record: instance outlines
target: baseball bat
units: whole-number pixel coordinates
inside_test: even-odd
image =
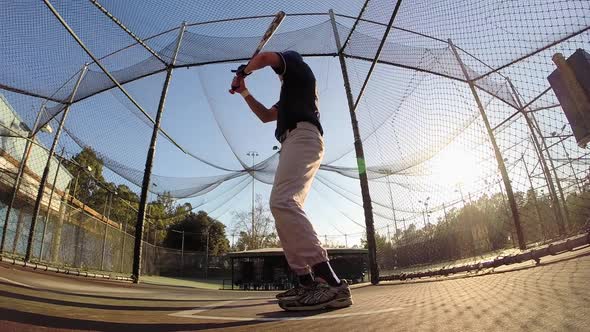
[[[286,15],[283,11],[279,11],[275,16],[273,20],[268,28],[262,38],[250,59],[254,58],[261,51],[271,38],[274,34],[284,19]],[[233,85],[229,93],[235,93],[235,91],[238,87]]]

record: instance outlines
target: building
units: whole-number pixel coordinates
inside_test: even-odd
[[[228,253],[231,269],[231,289],[237,288],[247,290],[275,290],[288,289],[292,287],[296,284],[296,276],[290,271],[285,257],[281,248],[267,248],[262,249]],[[368,249],[346,248],[329,248],[327,251],[333,268],[339,277],[352,281],[352,283],[358,283],[367,280],[368,254]]]
[[[0,94],[0,200],[6,204],[12,190],[16,176],[27,145],[27,140],[23,138],[30,134],[30,128],[22,121],[3,95]],[[34,202],[36,198],[40,179],[46,165],[49,151],[36,141],[32,146],[27,165],[24,171],[17,204]],[[48,183],[45,189],[44,199],[42,203],[45,209],[48,205],[51,191],[55,185],[54,195],[63,196],[73,177],[62,165],[59,170],[57,178],[55,176],[59,160],[54,156],[50,162],[50,171],[48,175]],[[51,201],[51,209],[55,211],[59,210],[61,203],[58,198]]]

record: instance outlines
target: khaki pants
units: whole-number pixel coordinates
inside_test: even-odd
[[[278,165],[270,198],[270,208],[275,220],[276,229],[282,245],[284,253],[291,269],[298,275],[308,273],[313,265],[328,260],[327,251],[321,247],[321,243],[311,223],[303,210],[305,200],[308,194],[315,175],[319,168],[324,152],[324,146],[323,139],[316,126],[307,122],[300,122],[294,130],[290,131],[282,145]]]

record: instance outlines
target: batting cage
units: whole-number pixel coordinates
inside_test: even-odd
[[[590,2],[581,0],[469,1],[334,0],[330,1],[173,1],[137,0],[43,1],[3,1],[0,55],[0,215],[2,259],[57,270],[125,278],[153,274],[207,277],[228,275],[231,267],[225,253],[280,246],[267,204],[281,149],[274,137],[275,124],[260,123],[239,97],[228,94],[233,69],[249,60],[277,11],[287,14],[262,51],[295,50],[302,55],[316,76],[326,151],[305,208],[325,248],[368,248],[370,281],[376,282],[488,268],[538,257],[588,242],[590,203],[590,103]],[[250,91],[268,108],[278,100],[280,84],[272,70],[263,70],[246,80]]]

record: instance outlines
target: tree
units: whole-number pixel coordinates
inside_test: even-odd
[[[220,255],[229,251],[229,242],[226,236],[224,224],[210,217],[203,210],[197,213],[191,212],[186,215],[186,217],[170,226],[163,242],[166,247],[170,248],[181,249],[182,245],[182,232],[184,232],[184,249],[191,251],[204,251],[208,250],[211,255]]]
[[[255,202],[254,211],[234,211],[234,220],[233,231],[239,234],[239,236],[235,246],[237,250],[249,250],[272,247],[280,247],[280,242],[277,237],[274,225],[274,220],[270,211],[260,195],[257,195]]]
[[[65,166],[68,171],[75,176],[74,181],[70,189],[70,193],[79,200],[92,207],[96,208],[106,201],[102,200],[92,199],[94,194],[99,190],[100,184],[104,182],[104,178],[102,174],[103,170],[103,162],[91,148],[86,147],[72,158],[75,163],[67,163]]]

